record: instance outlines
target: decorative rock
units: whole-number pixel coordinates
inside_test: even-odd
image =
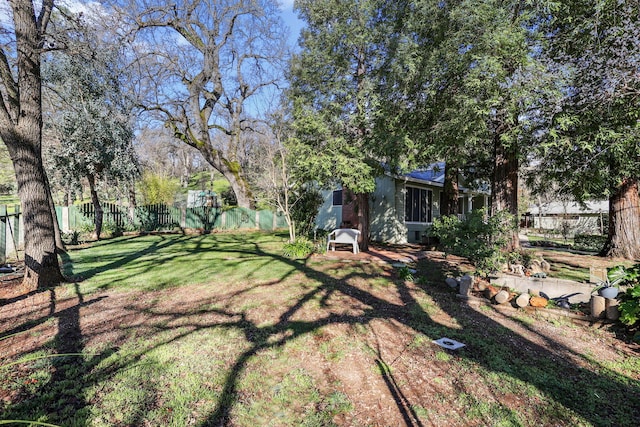
[[[518,307],[523,308],[529,305],[530,297],[531,296],[527,293],[523,293],[516,298],[515,302]]]
[[[532,296],[540,297],[540,294],[538,289],[528,289],[528,293]]]
[[[486,289],[484,290],[484,294],[487,299],[492,299],[499,291],[497,288],[491,285],[487,285]]]
[[[544,272],[549,273],[551,269],[551,265],[546,260],[542,260],[541,263],[541,268],[543,271]]]
[[[458,285],[457,279],[449,277],[445,279],[445,283],[450,287],[452,288],[456,288]]]
[[[495,300],[498,304],[502,304],[507,302],[508,301],[510,296],[509,292],[505,290],[501,290],[494,296]]]
[[[488,285],[489,283],[485,280],[480,279],[480,280],[477,281],[476,286],[477,290],[482,291],[484,291]]]
[[[531,306],[536,307],[546,307],[548,300],[542,297],[538,296],[534,296],[530,298],[529,303]]]
[[[595,318],[601,318],[605,317],[606,311],[606,301],[604,297],[593,295],[591,298],[590,302],[591,316]]]
[[[464,296],[468,296],[470,293],[471,287],[473,282],[473,278],[468,275],[464,275],[460,280],[460,285],[459,294]]]
[[[616,299],[607,299],[609,298],[605,299],[605,315],[607,319],[612,320],[618,320],[620,316],[619,307],[618,309],[619,301]]]
[[[520,264],[511,264],[510,267],[510,271],[513,275],[514,274],[521,276],[524,276],[524,266]]]

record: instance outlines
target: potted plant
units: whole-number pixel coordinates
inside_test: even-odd
[[[592,293],[596,293],[605,298],[616,298],[619,292],[620,284],[628,280],[628,274],[625,270],[624,266],[620,265],[613,268],[607,272],[606,280],[600,282],[592,291]]]

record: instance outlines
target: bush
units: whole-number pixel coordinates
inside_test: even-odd
[[[485,275],[500,268],[506,259],[502,251],[508,240],[507,240],[515,225],[512,215],[504,211],[490,217],[487,217],[485,208],[471,212],[463,222],[455,216],[445,216],[435,220],[428,235],[439,238],[443,252],[464,257],[474,264],[479,273]]]
[[[295,223],[297,235],[311,237],[312,234],[315,227],[315,220],[320,207],[323,203],[323,199],[321,193],[315,189],[311,188],[304,190],[304,192],[296,202],[290,209],[292,219]]]
[[[606,242],[606,236],[598,235],[576,234],[574,237],[574,247],[577,249],[598,252],[603,248]]]
[[[301,258],[306,258],[314,252],[315,245],[312,241],[305,237],[299,237],[292,243],[286,243],[283,248],[283,252],[284,256],[294,259]]]
[[[621,266],[615,267],[608,272],[608,280],[614,282],[618,286],[626,288],[624,293],[619,294],[619,298],[621,302],[619,306],[620,314],[620,321],[624,324],[630,327],[640,325],[640,263],[628,268]]]

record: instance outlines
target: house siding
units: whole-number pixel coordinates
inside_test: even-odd
[[[398,189],[398,182],[390,177],[383,176],[376,179],[376,188],[371,198],[370,215],[370,235],[372,240],[377,241],[391,243],[407,243],[406,237],[407,230],[404,224],[404,193],[400,192],[402,185]],[[400,201],[403,207],[401,210],[396,209]]]
[[[443,191],[441,182],[427,180],[420,176],[392,177],[394,176],[385,175],[377,178],[374,192],[370,196],[370,221],[369,228],[371,240],[393,244],[417,243],[422,242],[422,238],[432,222],[405,222],[405,195],[407,186],[426,190],[431,192],[431,221],[441,215],[441,195]],[[346,195],[343,194],[343,206],[332,206],[332,191],[322,191],[324,202],[319,211],[316,220],[317,228],[329,231],[339,227],[345,220],[350,221],[350,212]],[[487,195],[473,195],[465,191],[460,199],[460,207],[463,214],[486,205]]]
[[[318,229],[321,229],[331,231],[339,227],[342,220],[342,206],[333,206],[333,191],[329,190],[323,190],[321,193],[324,201],[318,212],[316,219],[316,225]]]

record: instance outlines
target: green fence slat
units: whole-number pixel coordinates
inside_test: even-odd
[[[259,216],[259,226],[260,230],[272,231],[274,227],[274,226],[273,222],[274,218],[273,212],[272,212],[268,210],[260,210],[259,212],[258,210]]]
[[[0,265],[4,265],[6,262],[6,229],[8,220],[7,211],[7,205],[0,205]]]

